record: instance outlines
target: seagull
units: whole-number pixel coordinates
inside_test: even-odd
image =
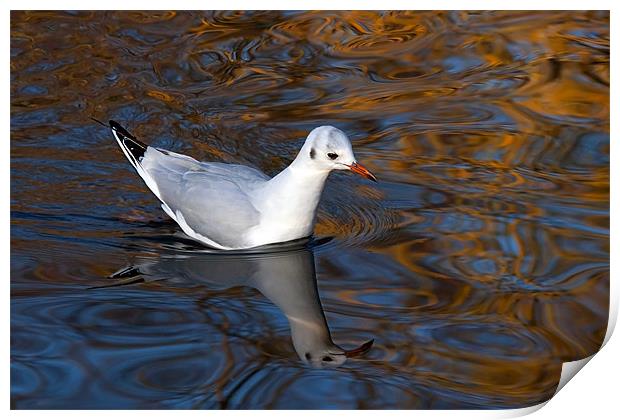
[[[310,132],[297,156],[289,166],[272,178],[258,170],[244,165],[215,162],[201,162],[189,156],[144,144],[115,121],[109,120],[109,127],[124,154],[148,187],[160,201],[163,211],[178,224],[186,235],[207,246],[222,250],[241,250],[310,237],[313,232],[318,205],[327,177],[332,170],[348,170],[376,182],[376,177],[356,160],[349,140],[345,133],[332,126],[317,127]]]

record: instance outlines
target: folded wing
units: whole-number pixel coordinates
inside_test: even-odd
[[[163,150],[148,147],[146,152],[140,163],[146,177],[145,181],[162,202],[162,207],[181,227],[188,235],[208,245],[222,249],[248,247],[244,235],[250,228],[258,224],[260,220],[260,213],[252,204],[248,191],[269,179],[266,175],[255,169],[239,165],[200,162],[190,157]]]

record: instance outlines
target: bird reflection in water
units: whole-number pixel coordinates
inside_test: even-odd
[[[362,356],[371,349],[374,339],[350,350],[346,350],[334,343],[319,299],[313,251],[297,242],[281,246],[264,247],[253,252],[218,253],[205,251],[162,254],[157,259],[147,258],[138,259],[134,265],[116,272],[109,277],[117,282],[96,288],[123,286],[139,283],[165,280],[204,283],[216,288],[246,286],[256,289],[279,308],[288,319],[293,345],[300,359],[313,367],[320,368],[341,366],[349,358]]]

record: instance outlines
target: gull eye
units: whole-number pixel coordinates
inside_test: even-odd
[[[336,159],[338,156],[338,154],[331,152],[326,155],[332,160]]]

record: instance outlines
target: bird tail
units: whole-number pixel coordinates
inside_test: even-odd
[[[109,128],[110,128],[121,149],[129,161],[152,192],[163,202],[157,184],[151,175],[149,175],[142,165],[141,162],[144,158],[148,148],[151,147],[141,142],[118,123],[110,119],[109,124]],[[107,125],[96,119],[91,117],[92,120],[104,126],[108,127]]]
[[[93,286],[86,288],[89,290],[131,285],[145,282],[145,281],[138,267],[130,266],[120,270],[108,276],[106,278],[115,280],[115,282],[97,286]]]
[[[118,123],[110,119],[109,124],[114,136],[123,152],[132,165],[139,171],[139,164],[141,159],[143,158],[148,146],[138,140]]]

